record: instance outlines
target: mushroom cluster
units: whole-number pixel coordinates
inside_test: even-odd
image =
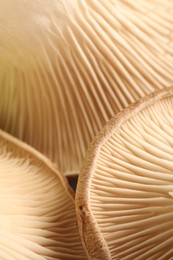
[[[173,85],[173,4],[172,0],[37,0],[1,0],[0,5],[0,129],[0,205],[0,258],[4,260],[51,259],[126,259],[173,259],[171,245],[173,236],[171,223],[172,213],[172,155],[173,128],[172,119],[173,103],[172,99],[173,91],[169,86]],[[67,178],[72,186],[77,186],[76,199],[68,183]]]
[[[134,1],[120,0],[43,0],[39,1],[3,0],[0,4],[0,127],[20,139],[26,142],[34,147],[56,163],[61,173],[68,175],[72,172],[79,172],[87,148],[92,139],[107,121],[116,113],[146,94],[169,85],[173,80],[173,51],[172,47],[173,37],[173,2],[168,0],[138,0]]]

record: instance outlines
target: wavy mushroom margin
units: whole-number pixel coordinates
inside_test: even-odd
[[[81,239],[87,255],[89,259],[98,259],[111,260],[111,255],[109,249],[105,240],[99,229],[97,222],[91,210],[90,203],[90,186],[95,169],[96,165],[96,161],[99,154],[101,148],[114,132],[120,128],[122,124],[137,114],[144,109],[154,104],[161,99],[173,96],[173,86],[171,86],[158,91],[155,91],[141,99],[132,104],[127,108],[115,115],[105,126],[94,139],[90,145],[88,150],[84,161],[83,166],[80,172],[77,186],[75,202],[76,206],[77,222]]]

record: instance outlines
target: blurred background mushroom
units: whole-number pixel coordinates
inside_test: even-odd
[[[173,105],[173,87],[155,93],[130,106],[122,112],[117,114],[105,127],[95,139],[89,150],[86,159],[79,177],[76,194],[76,205],[78,224],[81,236],[87,252],[89,259],[108,259],[125,260],[138,259],[142,260],[151,259],[173,259],[173,252],[172,248],[173,238],[173,227],[172,223],[173,213]]]
[[[73,194],[66,180],[56,169],[51,162],[37,151],[25,144],[1,131],[0,132],[0,259],[5,260],[12,260],[16,259],[21,260],[30,259],[35,260],[40,259],[87,259],[79,237],[76,220]]]
[[[33,146],[57,164],[61,172],[68,176],[72,172],[78,172],[87,147],[93,137],[109,118],[137,99],[155,90],[169,85],[173,80],[173,51],[172,47],[173,29],[173,2],[166,0],[138,0],[134,1],[118,0],[82,0],[64,1],[47,0],[37,1],[5,0],[0,2],[0,127],[8,132]]]

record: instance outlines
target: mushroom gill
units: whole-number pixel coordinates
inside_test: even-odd
[[[50,161],[32,148],[5,133],[0,130],[0,259],[5,260],[24,259],[30,259],[34,260],[39,259],[86,259],[85,253],[83,249],[77,229],[73,195],[66,181],[52,165]]]
[[[87,146],[97,132],[110,117],[139,98],[146,94],[169,85],[173,80],[173,53],[172,49],[173,27],[173,2],[166,0],[156,0],[152,1],[140,0],[133,1],[121,0],[72,0],[46,0],[38,1],[5,0],[0,2],[0,127],[33,146],[57,164],[62,172],[66,174],[78,171]]]
[[[173,87],[155,93],[144,98],[118,114],[110,121],[96,138],[90,148],[78,181],[76,199],[76,208],[79,228],[83,243],[85,246],[89,259],[121,259],[125,260],[138,259],[142,260],[151,259],[173,259],[173,225],[172,221],[173,217],[173,109]]]

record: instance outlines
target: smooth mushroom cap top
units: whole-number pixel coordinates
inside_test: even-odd
[[[48,159],[43,156],[32,148],[18,140],[13,138],[0,130],[0,257],[2,260],[23,259],[21,260],[30,259],[36,260],[41,259],[86,259],[85,253],[80,240],[76,223],[74,200],[72,192],[66,181]]]
[[[173,237],[173,226],[172,222],[173,214],[173,106],[173,88],[169,88],[149,96],[141,100],[113,118],[105,127],[103,131],[96,137],[88,152],[83,168],[79,176],[76,195],[76,207],[78,218],[78,223],[82,239],[88,254],[89,259],[121,259],[125,260],[138,259],[142,260],[149,259],[173,259],[173,253],[172,247]]]
[[[98,131],[110,117],[144,95],[168,85],[173,81],[172,69],[173,59],[172,43],[173,31],[173,2],[168,0],[162,1],[158,0],[152,1],[136,0],[138,1],[110,0],[77,0],[73,1],[67,0],[60,1],[50,0],[35,1],[3,0],[0,4],[0,112],[0,127],[33,146],[51,159],[60,169],[65,174],[74,171],[79,171],[87,146]]]

